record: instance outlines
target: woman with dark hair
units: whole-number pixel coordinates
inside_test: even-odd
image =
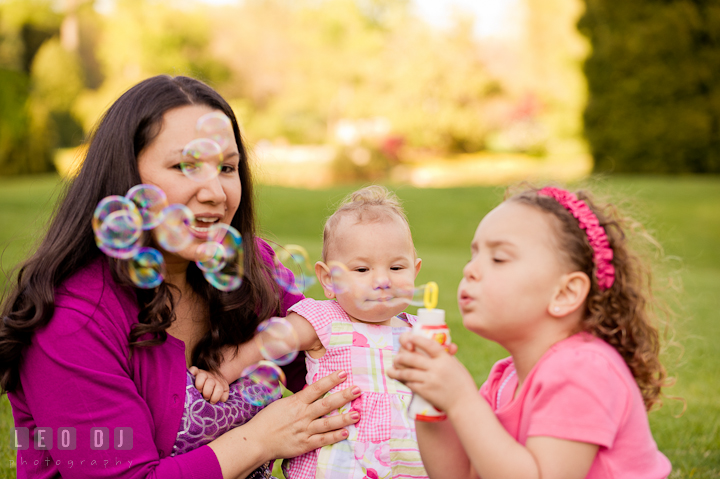
[[[282,314],[303,296],[286,293],[273,281],[274,253],[265,242],[256,237],[252,184],[247,157],[235,116],[226,102],[212,88],[192,78],[159,76],[144,81],[127,91],[109,108],[94,132],[83,166],[60,201],[46,235],[34,255],[21,266],[16,282],[3,303],[0,330],[0,386],[9,396],[16,424],[17,477],[133,477],[218,478],[269,477],[269,460],[291,457],[346,438],[344,427],[357,421],[357,415],[346,414],[328,420],[319,418],[360,395],[356,387],[319,399],[345,380],[346,374],[340,370],[297,394],[272,403],[247,422],[220,435],[206,445],[178,455],[177,444],[183,433],[181,423],[187,416],[186,393],[193,389],[187,378],[188,366],[215,371],[222,359],[221,348],[250,341],[260,320]],[[128,276],[127,261],[106,257],[96,246],[91,220],[98,201],[110,195],[123,195],[137,184],[152,184],[164,190],[170,203],[184,204],[196,216],[190,228],[196,237],[190,247],[177,252],[162,251],[167,270],[164,282],[152,289],[136,289]],[[242,286],[225,293],[210,286],[195,263],[195,250],[212,223],[228,223],[242,234],[244,250]],[[231,120],[235,141],[226,147],[219,175],[200,183],[186,177],[180,169],[183,146],[194,137],[197,119],[210,112],[221,112]],[[304,383],[301,360],[286,367],[290,389],[297,391]]]

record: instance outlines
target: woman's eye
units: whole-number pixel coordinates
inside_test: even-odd
[[[236,167],[232,165],[223,165],[222,170],[223,173],[232,173],[236,171]]]

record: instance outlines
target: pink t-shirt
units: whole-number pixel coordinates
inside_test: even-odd
[[[507,431],[523,446],[529,436],[545,436],[600,445],[599,450],[586,479],[614,478],[653,479],[666,478],[671,470],[671,463],[658,449],[651,433],[641,393],[628,367],[618,352],[606,342],[586,333],[579,333],[553,345],[534,366],[518,394],[513,399],[518,383],[512,358],[503,359],[494,365],[487,380],[480,389],[480,393],[488,402]]]

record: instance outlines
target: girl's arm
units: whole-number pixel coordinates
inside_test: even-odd
[[[445,352],[441,346],[426,338],[407,335],[400,339],[404,347],[395,359],[396,369],[387,373],[392,377],[402,381],[428,401],[448,414],[449,425],[434,427],[428,424],[418,424],[417,431],[421,454],[431,477],[444,477],[448,468],[459,467],[457,477],[470,478],[479,476],[484,479],[543,478],[581,479],[585,477],[591,466],[598,449],[597,445],[546,437],[530,437],[525,447],[519,443],[508,433],[495,415],[487,401],[479,395],[473,380],[469,373],[459,361]],[[465,459],[457,451],[458,443],[463,446]],[[424,351],[428,356],[415,352],[415,347]],[[440,438],[433,438],[431,434],[441,434]],[[470,470],[465,466],[468,462],[473,466]]]
[[[221,351],[223,358],[218,375],[193,367],[189,369],[196,378],[195,383],[196,388],[202,392],[204,398],[214,404],[218,401],[227,401],[229,394],[229,384],[240,378],[244,369],[264,359],[256,341],[250,341],[238,346],[225,346]],[[309,322],[297,313],[292,312],[285,318],[290,324],[298,337],[298,351],[325,351],[315,330]]]

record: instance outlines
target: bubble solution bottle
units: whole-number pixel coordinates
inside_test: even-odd
[[[450,332],[445,322],[445,311],[440,309],[432,309],[420,308],[418,311],[417,321],[412,328],[412,333],[418,335],[434,340],[446,348],[450,345]],[[436,408],[422,397],[414,393],[408,408],[409,417],[417,421],[430,422],[442,421],[447,418],[446,414],[442,411]]]

